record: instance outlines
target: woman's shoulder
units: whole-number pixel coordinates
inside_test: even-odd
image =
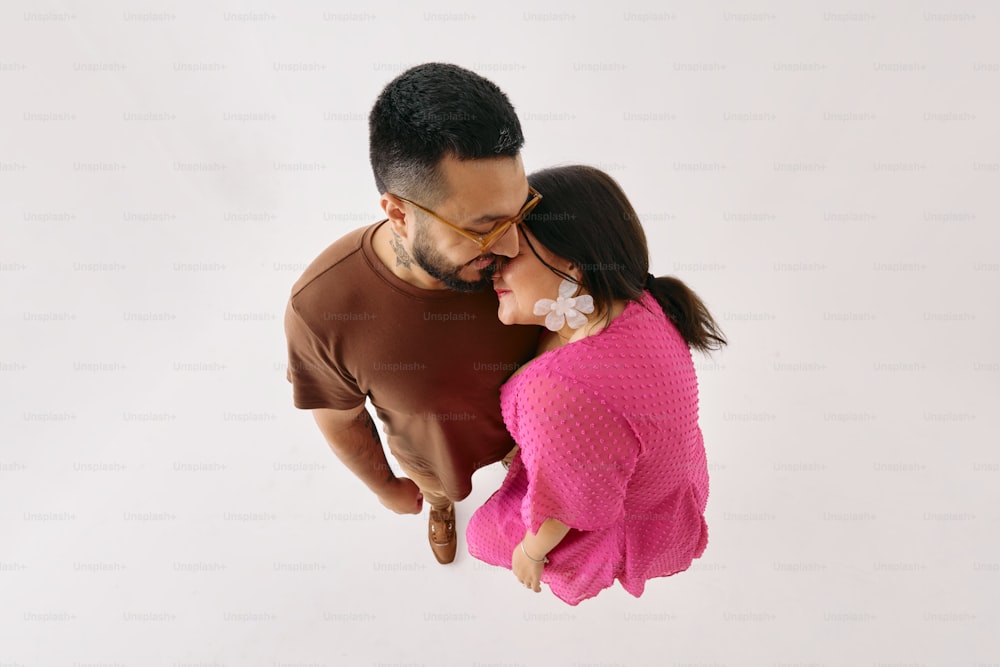
[[[588,385],[597,390],[606,385],[609,379],[622,380],[637,370],[669,363],[672,358],[690,361],[690,352],[676,328],[666,317],[656,299],[647,291],[639,300],[629,302],[623,311],[606,328],[595,334],[540,354],[510,377],[504,388],[521,390],[540,384],[563,383],[577,385]]]

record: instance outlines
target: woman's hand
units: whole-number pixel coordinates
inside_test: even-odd
[[[528,558],[522,550],[522,546],[520,542],[514,549],[512,555],[512,570],[515,576],[524,586],[535,591],[536,593],[541,591],[540,584],[540,579],[544,566],[544,562],[535,562]]]
[[[537,534],[533,534],[527,530],[523,539],[514,549],[512,555],[512,570],[515,576],[522,584],[536,592],[541,592],[540,580],[544,564],[548,561],[547,556],[562,540],[570,530],[569,526],[555,519],[549,518],[542,523]]]

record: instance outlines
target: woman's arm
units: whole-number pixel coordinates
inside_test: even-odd
[[[540,592],[540,579],[546,556],[568,534],[570,527],[555,519],[547,519],[540,526],[537,534],[532,534],[530,530],[526,531],[524,539],[515,548],[512,554],[512,571],[520,582],[536,592]]]
[[[535,535],[531,534],[530,530],[526,531],[523,541],[525,549],[532,558],[541,560],[562,541],[571,528],[558,520],[550,518],[544,521]]]
[[[588,384],[547,368],[545,374],[524,375],[519,384],[519,398],[516,410],[521,456],[527,478],[527,488],[521,502],[521,518],[526,529],[523,539],[512,550],[512,570],[522,584],[538,591],[545,556],[564,539],[570,528],[584,532],[605,530],[623,520],[626,491],[638,459],[640,444],[630,423],[619,407],[595,394]]]

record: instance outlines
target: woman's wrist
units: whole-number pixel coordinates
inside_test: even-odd
[[[527,558],[533,562],[538,563],[544,564],[549,562],[546,554],[542,554],[541,558],[536,558],[527,551],[525,545],[524,540],[522,540],[520,544],[521,551]]]

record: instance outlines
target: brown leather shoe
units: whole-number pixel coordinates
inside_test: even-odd
[[[428,530],[428,538],[435,557],[440,564],[447,564],[454,561],[457,549],[457,539],[455,527],[455,507],[453,502],[447,509],[441,510],[430,507]]]

